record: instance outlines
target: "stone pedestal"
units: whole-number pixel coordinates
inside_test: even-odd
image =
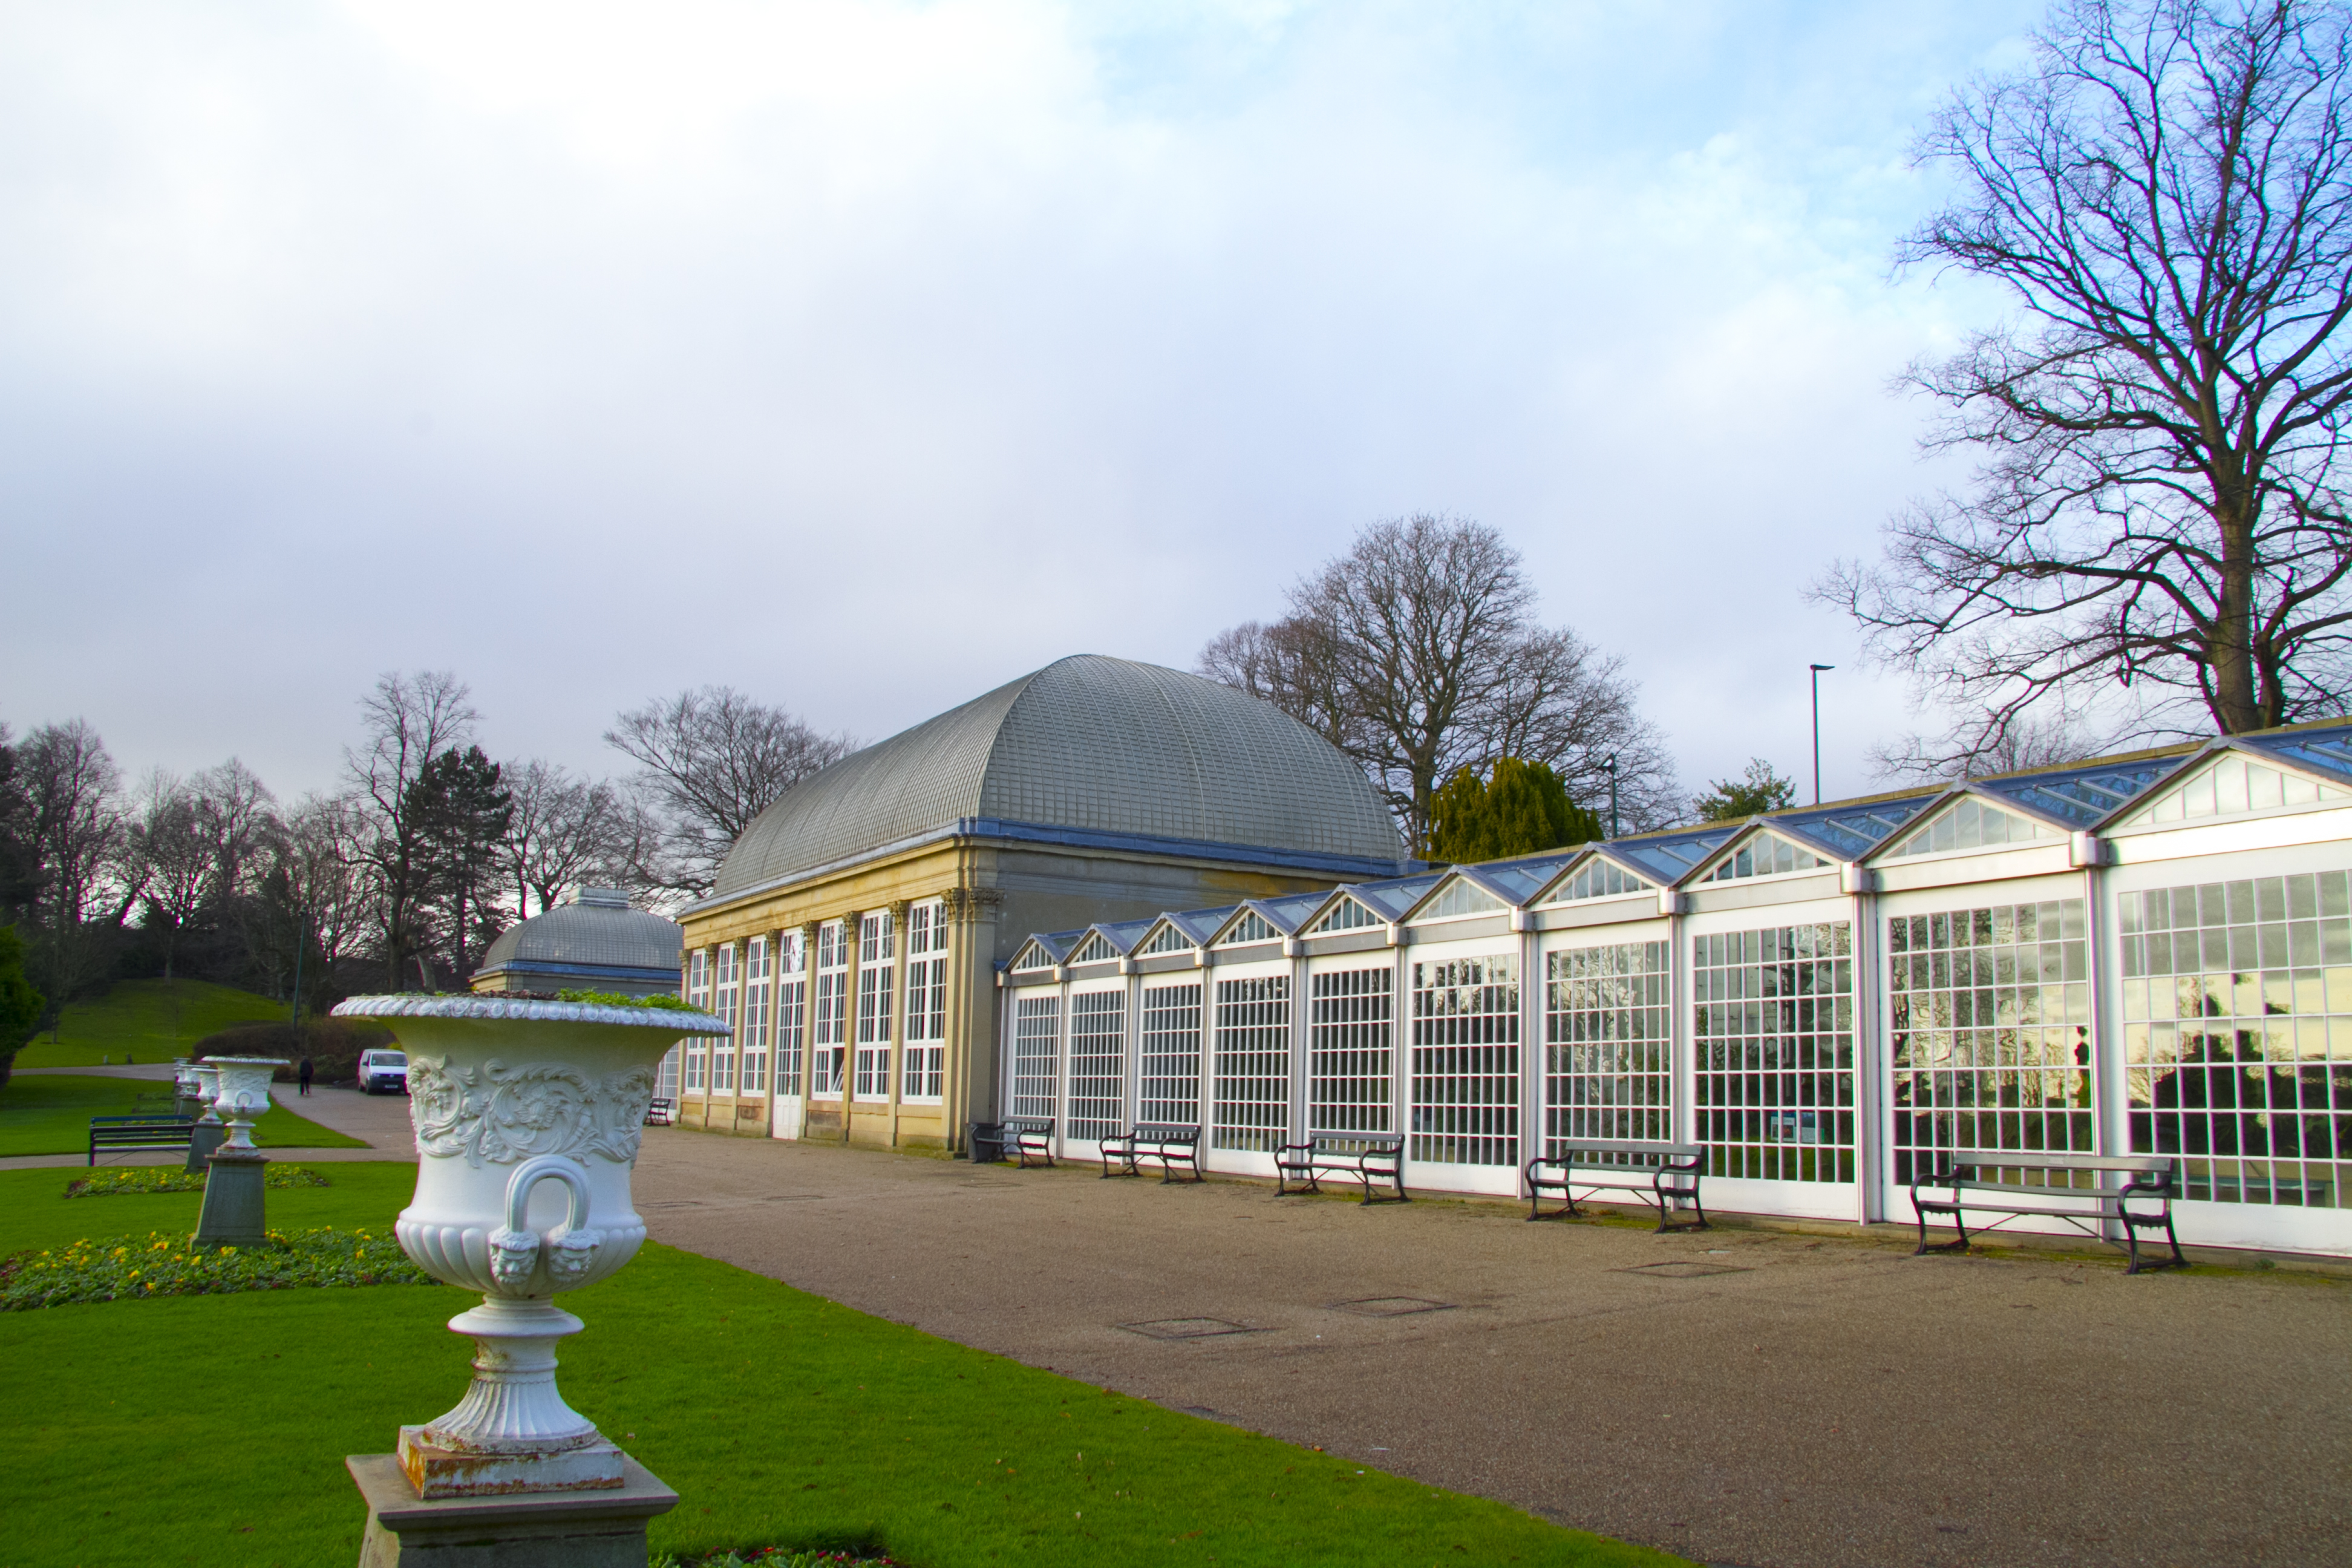
[[[184,1168],[189,1174],[205,1171],[211,1155],[221,1147],[227,1136],[227,1127],[215,1120],[200,1120],[193,1127],[188,1158]]]
[[[395,1455],[350,1456],[345,1462],[370,1510],[359,1568],[646,1568],[646,1521],[674,1508],[678,1497],[644,1468],[624,1455],[622,1485],[605,1489],[421,1500],[409,1483]]]
[[[266,1157],[257,1149],[240,1149],[224,1144],[210,1156],[194,1243],[201,1246],[257,1247],[267,1241],[265,1184]]]

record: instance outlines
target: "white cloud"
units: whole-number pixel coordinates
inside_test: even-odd
[[[962,0],[927,5],[370,5],[332,11],[28,8],[0,18],[0,140],[25,152],[0,177],[0,508],[36,594],[5,631],[0,714],[17,725],[82,711],[132,761],[195,766],[236,750],[285,788],[324,781],[359,692],[380,668],[446,665],[475,682],[495,749],[610,767],[594,737],[616,709],[686,683],[725,679],[873,737],[1068,650],[1185,662],[1218,626],[1276,608],[1281,586],[1373,517],[1427,508],[1481,516],[1525,547],[1555,615],[1629,657],[1696,782],[1761,752],[1798,764],[1808,658],[1853,664],[1847,633],[1796,595],[1830,555],[1867,550],[1878,518],[1923,479],[1885,376],[1984,302],[1885,282],[1886,243],[1928,197],[1899,155],[1926,96],[2010,37],[2018,18],[1942,7],[1928,24],[1853,8],[1453,8],[1261,5],[1087,8]],[[1860,748],[1890,723],[1889,693],[1844,672],[1827,730],[1832,789],[1861,787]]]

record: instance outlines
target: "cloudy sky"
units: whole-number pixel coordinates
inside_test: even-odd
[[[1807,661],[1823,660],[1826,788],[1867,789],[1866,746],[1911,725],[1900,684],[1859,670],[1852,632],[1801,592],[1830,559],[1870,552],[1889,510],[1945,479],[1915,451],[1923,409],[1886,382],[2003,308],[1973,286],[1889,275],[1889,246],[1940,198],[1906,148],[1937,100],[1972,72],[2017,64],[2041,6],[2014,0],[1473,4],[779,0],[772,4],[29,4],[0,5],[0,721],[89,718],[131,769],[245,759],[284,794],[328,784],[379,671],[446,667],[472,683],[490,751],[616,771],[597,736],[621,707],[720,680],[873,740],[1065,653],[1092,650],[1183,667],[1221,626],[1279,613],[1283,587],[1374,518],[1433,510],[1482,519],[1524,551],[1548,615],[1624,658],[1694,785],[1761,753],[1803,779]]]

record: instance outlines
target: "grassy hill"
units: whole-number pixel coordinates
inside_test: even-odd
[[[286,1019],[287,1005],[263,996],[204,981],[184,980],[120,981],[103,999],[72,1005],[64,1010],[56,1043],[46,1030],[26,1044],[15,1061],[17,1068],[92,1066],[134,1059],[142,1063],[166,1062],[190,1052],[197,1039],[236,1022]]]

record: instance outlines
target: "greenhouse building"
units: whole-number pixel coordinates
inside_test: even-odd
[[[1911,1218],[1908,1184],[1936,1159],[1990,1150],[2173,1156],[2184,1242],[2349,1255],[2352,1240],[2352,722],[2330,721],[1453,868],[1402,866],[1385,812],[1354,765],[1309,731],[1239,693],[1152,666],[1068,659],[847,760],[784,796],[742,839],[713,899],[686,913],[688,994],[738,1021],[734,1046],[672,1059],[688,1120],[713,1130],[958,1147],[971,1121],[1050,1120],[1055,1152],[1082,1161],[1136,1122],[1198,1124],[1210,1172],[1272,1178],[1278,1145],[1314,1136],[1399,1138],[1410,1190],[1522,1197],[1527,1163],[1569,1139],[1702,1143],[1709,1209],[1847,1221]]]

